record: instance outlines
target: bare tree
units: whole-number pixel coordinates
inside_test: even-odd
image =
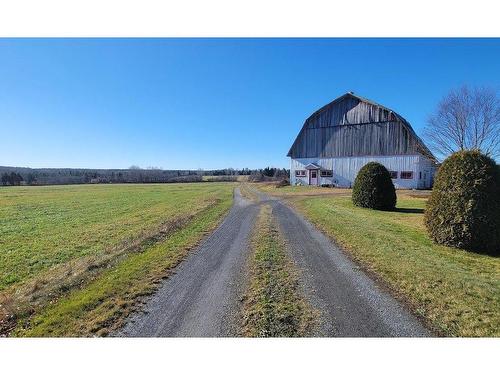
[[[429,118],[424,131],[424,136],[427,140],[430,147],[438,157],[445,157],[456,151],[476,149],[494,158],[500,156],[500,101],[497,90],[485,87],[475,88],[465,86],[453,90],[441,100],[436,110]]]

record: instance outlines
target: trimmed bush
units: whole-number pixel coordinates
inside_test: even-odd
[[[464,249],[498,254],[500,250],[500,170],[493,160],[477,151],[461,151],[453,154],[444,161],[437,173],[433,190],[426,207],[424,221],[430,237],[437,243]]]
[[[361,169],[356,177],[353,188],[352,197],[353,203],[357,206],[374,209],[383,210],[391,210],[395,207],[397,198],[394,186],[389,172],[381,163],[371,162],[361,168]]]

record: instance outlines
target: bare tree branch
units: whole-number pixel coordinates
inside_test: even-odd
[[[486,87],[471,88],[466,86],[453,90],[441,100],[434,113],[429,116],[424,132],[424,136],[428,142],[430,148],[438,157],[443,158],[456,151],[476,149],[494,158],[500,157],[500,100],[497,90]]]

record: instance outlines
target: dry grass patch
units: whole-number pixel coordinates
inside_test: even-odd
[[[256,192],[253,188],[248,185],[250,184],[244,182],[239,185],[240,192],[243,197],[248,200],[252,202],[258,202],[259,200],[258,194]]]
[[[315,321],[315,315],[312,309],[300,295],[298,281],[297,272],[287,256],[284,241],[281,236],[269,205],[263,205],[252,237],[252,245],[253,251],[250,261],[250,277],[248,289],[244,299],[243,308],[243,320],[242,335],[252,337],[282,337],[305,336],[310,334]]]
[[[285,198],[289,197],[291,198],[301,196],[323,196],[327,195],[342,196],[351,196],[351,189],[335,188],[322,187],[314,186],[291,186],[277,187],[276,183],[272,182],[265,182],[263,183],[257,183],[251,184],[267,194],[271,195]]]

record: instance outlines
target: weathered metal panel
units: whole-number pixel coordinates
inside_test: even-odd
[[[375,123],[367,124],[347,125],[325,128],[307,128],[303,130],[297,141],[291,151],[290,156],[295,158],[300,157],[315,157],[319,156],[324,158],[342,156],[400,155],[409,154],[414,154],[418,152],[418,141],[411,134],[403,123],[399,122],[388,122],[384,123]]]
[[[397,121],[398,117],[394,112],[386,108],[371,102],[366,101],[352,95],[345,95],[320,109],[312,115],[305,121],[308,128],[326,127],[342,125],[370,123],[393,121]]]
[[[432,155],[404,118],[389,109],[367,100],[350,94],[346,94],[312,114],[305,122],[288,155],[293,158],[311,158],[318,157],[323,158],[353,156],[399,155],[407,155],[422,154],[433,159]]]

